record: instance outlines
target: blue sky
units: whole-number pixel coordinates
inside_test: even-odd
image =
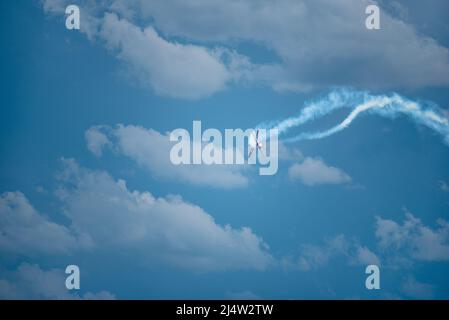
[[[180,1],[77,1],[81,9],[81,30],[66,30],[64,11],[68,2],[62,0],[1,2],[1,36],[3,45],[0,53],[2,98],[0,124],[0,298],[139,298],[384,299],[449,298],[449,148],[442,135],[402,115],[392,118],[363,113],[346,129],[324,139],[282,143],[278,173],[272,176],[259,176],[256,170],[237,168],[174,168],[168,161],[166,133],[178,128],[191,129],[193,120],[201,120],[204,128],[251,128],[258,124],[297,116],[310,101],[317,101],[337,87],[379,95],[397,94],[433,107],[448,125],[449,46],[448,3],[435,0],[426,5],[418,1],[381,1],[381,30],[366,30],[364,8],[372,1],[335,1],[225,2],[187,4]],[[290,131],[292,136],[302,132],[326,130],[342,121],[351,110],[344,108]],[[81,271],[81,290],[73,292],[64,287],[66,265],[77,264]],[[365,289],[365,266],[378,263],[381,271],[381,290]]]

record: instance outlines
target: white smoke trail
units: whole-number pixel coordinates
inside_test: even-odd
[[[354,91],[346,89],[333,90],[328,96],[319,100],[307,104],[298,116],[285,119],[281,121],[260,124],[258,127],[274,128],[278,128],[280,135],[285,135],[293,128],[322,117],[340,108],[348,108],[352,109],[349,115],[339,124],[325,131],[313,132],[306,132],[290,138],[283,139],[284,142],[293,142],[303,140],[321,139],[332,135],[347,128],[360,114],[364,113],[375,114],[390,118],[395,117],[401,114],[406,115],[416,123],[428,127],[442,136],[446,144],[449,144],[449,121],[448,117],[444,115],[443,110],[430,103],[425,103],[409,100],[397,94],[388,95],[371,95],[366,92]]]

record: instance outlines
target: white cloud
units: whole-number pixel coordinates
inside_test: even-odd
[[[410,213],[406,213],[406,217],[402,225],[394,221],[377,217],[376,220],[376,230],[375,234],[378,239],[380,248],[384,250],[395,250],[395,252],[402,250],[406,255],[418,260],[429,261],[449,261],[449,222],[442,219],[438,219],[438,227],[434,229],[423,224],[420,220],[416,218]]]
[[[115,14],[105,13],[99,36],[105,41],[108,48],[114,51],[119,59],[128,63],[144,82],[149,84],[158,94],[182,98],[193,99],[208,96],[223,89],[230,76],[226,68],[212,51],[196,45],[187,45],[169,42],[162,38],[151,26],[143,30],[124,19],[119,19]]]
[[[102,132],[101,131],[101,127],[90,127],[85,133],[85,138],[87,143],[87,147],[92,153],[98,157],[102,156],[102,151],[106,145],[110,144],[108,137]]]
[[[302,163],[296,163],[291,166],[288,173],[290,178],[294,180],[298,180],[302,181],[305,185],[311,186],[323,184],[341,184],[351,182],[351,177],[341,170],[337,168],[330,166],[326,165],[320,158],[314,158],[306,157]]]
[[[433,39],[418,33],[413,26],[393,17],[384,9],[381,13],[381,30],[369,31],[365,28],[365,7],[374,2],[367,0],[354,0],[339,2],[328,0],[298,1],[294,0],[278,1],[216,1],[200,0],[194,1],[171,0],[163,2],[149,1],[130,1],[127,5],[139,9],[140,14],[154,19],[154,25],[165,34],[171,36],[184,37],[193,41],[198,41],[230,44],[234,41],[248,41],[258,43],[275,52],[281,61],[282,71],[272,78],[273,88],[280,90],[307,90],[311,88],[333,85],[349,85],[372,89],[402,87],[445,86],[449,85],[449,51]]]
[[[2,252],[32,256],[40,254],[66,254],[78,249],[102,250],[110,248],[118,248],[133,251],[143,264],[166,264],[200,271],[238,269],[266,269],[273,261],[266,243],[247,227],[237,229],[227,225],[217,225],[212,216],[196,205],[186,202],[178,196],[172,195],[157,198],[147,191],[143,192],[129,190],[123,180],[116,181],[106,172],[89,170],[81,167],[73,160],[62,159],[63,169],[58,175],[59,187],[56,193],[62,205],[62,211],[70,221],[70,226],[66,227],[52,222],[34,209],[23,194],[19,192],[7,192],[0,196],[0,248]]]
[[[16,270],[12,271],[1,270],[0,285],[0,299],[45,299],[68,300],[77,299],[106,300],[116,299],[114,295],[107,291],[103,291],[96,293],[88,292],[81,297],[71,291],[67,290],[65,286],[66,275],[63,270],[59,269],[42,270],[39,266],[26,263],[22,263]]]
[[[380,266],[380,260],[375,254],[366,247],[362,246],[355,239],[348,239],[345,235],[341,234],[329,240],[325,241],[325,244],[321,246],[306,244],[301,246],[299,257],[287,258],[282,261],[283,265],[288,268],[297,268],[302,271],[314,270],[327,265],[331,259],[341,256],[346,258],[346,260],[349,264],[356,265],[367,265],[374,264]]]
[[[96,247],[118,247],[136,251],[136,255],[154,263],[163,263],[198,270],[220,270],[242,268],[264,270],[271,262],[272,258],[265,243],[247,227],[236,229],[228,225],[220,226],[214,221],[213,217],[197,206],[184,201],[179,196],[155,197],[149,192],[130,191],[123,180],[115,181],[108,173],[81,168],[74,160],[64,160],[64,169],[60,176],[62,186],[58,193],[64,205],[64,212],[71,220],[73,229],[90,235]]]
[[[147,26],[143,29],[127,20],[136,16],[136,11],[125,3],[108,1],[103,2],[81,1],[78,5],[81,11],[81,30],[91,41],[100,40],[120,61],[124,62],[134,76],[145,85],[150,87],[158,94],[177,98],[194,99],[206,97],[224,89],[229,81],[236,79],[238,75],[231,75],[230,71],[222,61],[222,55],[230,51],[218,48],[212,50],[204,46],[167,41],[151,26]],[[65,8],[70,2],[66,0],[42,0],[44,12],[60,15],[64,15]],[[238,69],[233,62],[233,69],[237,72],[242,72],[242,65]],[[230,64],[239,55],[230,55]],[[119,18],[115,12],[119,12],[123,18]]]
[[[366,247],[362,246],[357,246],[354,261],[357,262],[362,265],[370,265],[372,264],[380,266],[380,261],[376,254],[375,254],[370,250]]]
[[[330,258],[331,252],[326,248],[322,248],[318,246],[308,245],[303,245],[301,250],[301,254],[298,259],[297,263],[297,267],[302,271],[307,271],[321,267],[327,264]]]
[[[107,143],[102,142],[101,146],[111,143],[119,152],[135,161],[141,166],[149,171],[153,176],[190,183],[197,185],[203,185],[221,188],[235,188],[246,187],[248,184],[248,178],[241,173],[245,166],[225,165],[173,165],[169,157],[172,144],[169,140],[168,135],[164,135],[154,130],[131,125],[127,126],[119,125],[115,128],[105,127],[93,127],[88,130],[89,134],[86,133],[87,144],[90,150],[95,146],[100,148],[94,148],[95,154],[101,153],[101,148],[97,141],[97,136],[104,136],[108,135],[109,139]]]
[[[280,78],[285,72],[282,67],[276,64],[253,64],[248,57],[238,53],[236,50],[219,45],[213,47],[204,45],[184,43],[166,40],[161,35],[152,25],[146,25],[142,28],[132,21],[142,16],[142,8],[134,1],[111,0],[100,2],[85,0],[78,4],[81,8],[81,31],[91,40],[100,39],[115,53],[117,58],[123,61],[130,67],[133,74],[145,84],[149,85],[158,94],[179,98],[194,99],[206,97],[225,88],[228,82],[272,84],[272,78]],[[71,3],[67,0],[42,0],[44,12],[52,14],[64,15],[65,7]]]
[[[157,93],[182,98],[198,98],[210,95],[224,88],[229,81],[245,82],[266,84],[279,91],[301,91],[332,86],[351,86],[365,89],[410,88],[449,85],[449,50],[433,39],[416,31],[414,26],[390,14],[388,10],[381,10],[381,30],[370,31],[365,28],[365,7],[374,2],[369,0],[353,0],[337,2],[331,0],[239,1],[210,1],[206,0],[186,1],[179,0],[155,1],[126,1],[116,0],[92,4],[89,0],[82,2],[84,6],[81,28],[91,39],[97,37],[105,41],[117,53],[117,57],[132,66]],[[255,43],[276,54],[276,63],[258,65],[231,48],[240,42]],[[62,4],[67,4],[66,0],[44,0],[45,12],[61,13]],[[161,33],[167,38],[174,37],[196,45],[170,42],[162,38]],[[137,25],[139,20],[151,20],[152,24],[143,30]],[[223,51],[230,61],[224,63]],[[212,50],[206,48],[211,44],[217,47]]]
[[[0,195],[0,251],[5,252],[27,255],[34,255],[38,253],[53,254],[66,254],[78,247],[84,247],[89,245],[89,239],[84,235],[77,238],[71,230],[64,226],[53,222],[35,210],[26,197],[20,192],[7,192]]]

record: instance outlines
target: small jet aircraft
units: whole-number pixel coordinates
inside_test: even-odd
[[[253,133],[252,133],[249,138],[249,148],[250,146],[249,154],[248,158],[250,158],[254,151],[257,149],[261,150],[261,149],[263,146],[259,139],[259,129],[257,129],[255,138]]]

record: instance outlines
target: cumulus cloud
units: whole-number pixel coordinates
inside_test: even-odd
[[[321,159],[317,158],[306,157],[301,163],[296,163],[290,166],[288,173],[289,177],[293,180],[299,180],[306,185],[310,186],[326,184],[340,184],[349,183],[351,180],[350,176],[341,170],[335,167],[329,166],[322,161]]]
[[[214,52],[200,46],[168,42],[159,35],[151,26],[143,30],[124,19],[119,19],[115,14],[107,13],[104,17],[100,33],[100,37],[105,40],[107,47],[116,53],[118,58],[129,64],[140,76],[143,81],[147,83],[159,94],[182,98],[195,98],[204,97],[223,89],[229,78],[229,73]]]
[[[133,19],[133,10],[123,3],[107,1],[103,2],[81,1],[79,5],[82,12],[81,17],[81,31],[91,40],[98,40],[103,43],[118,60],[122,61],[135,78],[158,94],[177,98],[194,99],[206,97],[224,89],[229,81],[241,78],[244,72],[242,68],[251,66],[254,70],[255,65],[238,63],[244,57],[223,48],[210,48],[203,46],[166,40],[151,26],[147,26],[143,29],[127,19]],[[45,12],[60,15],[64,15],[65,7],[70,3],[65,0],[43,0],[43,8]],[[115,12],[119,12],[123,18],[119,18]],[[228,65],[223,64],[226,55]]]
[[[178,196],[156,197],[149,192],[130,191],[123,180],[115,180],[105,172],[89,170],[81,167],[73,160],[63,160],[64,168],[60,175],[61,187],[58,193],[64,205],[64,212],[71,219],[73,229],[90,235],[95,246],[128,248],[136,251],[136,256],[142,256],[146,261],[160,262],[184,268],[199,270],[219,270],[241,268],[264,270],[270,263],[272,259],[265,242],[246,227],[236,229],[228,225],[222,226],[217,224],[212,216],[196,205],[186,202]]]
[[[290,257],[283,260],[283,265],[289,268],[296,268],[302,271],[314,270],[327,265],[331,259],[338,257],[345,257],[347,262],[354,265],[369,265],[371,264],[380,265],[380,261],[376,254],[375,254],[366,247],[362,246],[355,239],[348,239],[345,235],[341,234],[331,239],[325,241],[324,245],[317,245],[305,244],[301,246],[299,256],[292,258]]]
[[[106,172],[89,170],[79,166],[77,161],[62,159],[63,168],[58,175],[59,186],[56,192],[62,206],[62,211],[70,222],[68,227],[54,223],[36,211],[21,192],[7,192],[0,196],[0,248],[3,252],[33,256],[40,254],[65,254],[79,249],[101,250],[111,248],[132,250],[142,263],[164,264],[201,271],[236,269],[250,269],[265,270],[273,261],[267,244],[248,227],[234,228],[229,225],[220,225],[215,222],[212,216],[199,207],[184,200],[179,196],[156,197],[147,191],[142,192],[129,190],[124,180],[115,180]]]
[[[25,255],[34,255],[39,253],[50,254],[66,254],[76,248],[89,246],[89,238],[85,235],[78,237],[68,228],[62,225],[53,222],[43,215],[38,212],[29,202],[25,195],[20,192],[6,192],[0,195],[0,248],[2,252],[6,252]]]
[[[102,132],[101,131],[101,127],[90,127],[85,133],[85,137],[87,144],[87,146],[88,150],[98,157],[102,156],[102,152],[105,146],[109,144],[110,143],[108,137]]]
[[[194,99],[206,97],[224,89],[229,82],[270,84],[273,78],[280,78],[284,72],[281,66],[274,64],[255,64],[246,56],[239,53],[234,49],[219,45],[210,46],[168,40],[162,37],[161,33],[152,25],[146,25],[142,28],[134,20],[142,15],[142,11],[135,1],[109,1],[97,2],[86,0],[78,4],[81,8],[81,31],[91,40],[100,40],[119,60],[124,62],[134,76],[153,89],[157,94],[179,98]],[[42,0],[44,12],[51,14],[64,15],[65,7],[71,3],[67,0]]]
[[[258,43],[275,52],[281,61],[282,71],[272,78],[272,86],[279,90],[307,90],[311,88],[333,85],[348,85],[372,89],[402,87],[447,86],[449,82],[449,51],[435,40],[417,32],[413,26],[393,16],[386,10],[381,11],[381,30],[370,31],[365,28],[365,7],[375,2],[368,0],[354,0],[339,2],[328,0],[299,1],[291,0],[273,2],[269,1],[214,1],[200,0],[192,2],[177,0],[170,0],[165,2],[141,1],[128,2],[127,7],[138,8],[143,16],[154,18],[154,25],[168,35],[182,37],[196,41],[230,44],[234,41],[248,41]]]
[[[357,245],[355,255],[353,259],[354,262],[363,265],[370,265],[372,264],[380,266],[380,261],[376,254],[374,253],[366,247],[359,245]]]
[[[124,2],[118,0],[95,3],[84,1],[82,28],[89,38],[99,37],[116,53],[117,57],[132,66],[157,93],[182,98],[197,98],[207,96],[223,89],[229,81],[241,81],[266,84],[279,91],[301,91],[332,86],[350,86],[367,89],[377,89],[412,88],[434,86],[447,86],[449,82],[449,50],[432,38],[416,31],[413,25],[402,20],[400,15],[392,15],[390,10],[381,10],[381,30],[371,31],[365,28],[365,6],[375,3],[370,0],[353,0],[342,2],[326,0],[245,1],[212,1],[202,0],[192,1],[170,0],[161,2],[133,0]],[[255,65],[249,57],[244,56],[232,49],[239,42],[255,43],[276,54],[276,61],[270,64]],[[59,13],[66,0],[44,0],[44,10]],[[143,20],[151,20],[152,24],[141,29],[137,23]],[[175,37],[185,43],[171,42],[161,37],[161,32],[166,38]],[[227,52],[227,63],[219,52]],[[217,47],[208,50],[211,44]]]
[[[375,234],[378,239],[379,247],[384,250],[391,250],[402,253],[411,258],[423,261],[449,261],[449,222],[442,219],[437,220],[438,225],[435,229],[425,225],[417,218],[407,211],[404,222],[401,224],[392,220],[384,219],[380,217],[376,217],[376,229]]]
[[[114,295],[107,291],[101,291],[97,293],[88,292],[81,296],[68,290],[65,286],[66,275],[62,269],[56,269],[42,270],[39,265],[23,263],[14,271],[1,270],[0,281],[0,299],[46,299],[67,300],[78,299],[101,300],[108,300],[115,299]]]
[[[170,160],[170,150],[173,145],[169,140],[169,136],[158,132],[152,129],[146,129],[139,126],[127,125],[129,126],[119,125],[113,128],[109,127],[92,127],[86,133],[86,137],[88,148],[96,155],[101,154],[102,147],[108,144],[112,144],[112,147],[120,153],[134,160],[142,167],[150,172],[153,176],[172,180],[176,180],[198,185],[211,186],[221,188],[235,188],[246,187],[248,184],[248,178],[243,174],[244,166],[226,165],[173,165]],[[103,137],[109,137],[107,142],[98,143],[98,136]]]

